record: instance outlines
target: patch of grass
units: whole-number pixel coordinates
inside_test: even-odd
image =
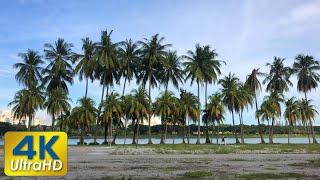
[[[185,178],[198,178],[211,176],[214,175],[210,172],[206,171],[189,171],[191,172],[186,172],[184,175]]]
[[[306,160],[309,162],[295,163],[289,164],[289,166],[305,167],[319,168],[320,166],[320,159],[315,159],[311,160]]]
[[[293,178],[297,179],[306,178],[315,177],[310,175],[295,173],[282,173],[278,174],[272,173],[252,173],[248,174],[244,174],[237,177],[249,180],[254,179],[280,179]]]
[[[6,176],[4,173],[4,168],[0,168],[0,177],[5,176]]]
[[[252,161],[247,159],[235,158],[237,159],[232,159],[229,161]]]

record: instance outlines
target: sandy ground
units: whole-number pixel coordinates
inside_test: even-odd
[[[320,179],[320,170],[319,166],[313,166],[307,165],[310,160],[320,160],[320,154],[158,154],[147,148],[128,148],[125,150],[118,150],[108,147],[94,147],[69,147],[69,158],[68,173],[66,177],[59,177],[59,179],[119,179],[148,179],[153,178],[158,179],[187,178],[185,174],[187,172],[204,171],[212,173],[207,179],[237,179],[241,174],[260,173],[293,173],[304,174],[309,176],[313,176],[312,179]],[[3,152],[0,150],[0,160],[3,161]],[[10,179],[2,174],[0,177],[2,179]],[[3,163],[1,163],[0,168],[3,168]],[[52,179],[51,178],[40,178],[42,179]],[[26,179],[24,178],[14,178],[17,179]]]

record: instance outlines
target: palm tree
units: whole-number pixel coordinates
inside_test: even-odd
[[[222,96],[220,93],[215,93],[209,97],[209,102],[207,105],[206,110],[208,114],[208,115],[212,120],[215,124],[216,122],[218,127],[217,132],[217,143],[218,145],[219,133],[219,127],[222,122],[224,119],[224,115],[225,111]]]
[[[134,76],[135,75],[137,75],[137,69],[138,63],[140,59],[140,51],[137,43],[135,43],[130,39],[120,43],[121,46],[119,47],[118,51],[119,57],[121,61],[121,71],[122,75],[124,78],[124,82],[122,96],[124,96],[125,90],[125,88],[127,80],[130,82]]]
[[[310,105],[311,101],[309,100],[302,99],[300,102],[300,106],[299,109],[301,114],[301,118],[302,122],[309,122],[311,129],[311,131],[313,139],[313,143],[316,144],[317,142],[315,136],[314,129],[312,125],[312,120],[313,122],[315,118],[318,113],[314,105]]]
[[[198,88],[198,107],[199,111],[201,109],[200,100],[200,85],[203,85],[203,83],[206,79],[206,74],[208,69],[207,64],[208,66],[205,56],[204,51],[204,47],[200,47],[199,43],[196,46],[195,52],[194,52],[190,50],[187,52],[187,55],[183,56],[187,61],[185,63],[184,61],[185,71],[187,74],[186,79],[190,79],[191,81],[191,86],[195,80],[196,81]],[[198,135],[196,144],[200,144],[200,123],[201,115],[199,112],[198,123]]]
[[[243,113],[244,109],[248,108],[248,107],[253,105],[253,102],[254,96],[253,92],[248,89],[246,85],[240,84],[238,88],[238,92],[237,93],[239,98],[238,102],[239,110],[239,116],[241,132],[241,143],[244,143],[244,139],[243,122]]]
[[[167,90],[169,82],[171,81],[174,87],[178,89],[179,87],[179,83],[183,83],[184,76],[183,78],[184,73],[181,66],[182,65],[181,61],[181,57],[178,56],[176,51],[170,51],[166,54],[165,55],[164,64],[163,74],[161,77],[161,83],[164,84],[165,88],[165,90]]]
[[[111,36],[113,31],[108,32],[107,30],[101,32],[101,38],[100,42],[96,43],[96,52],[94,56],[94,58],[97,62],[95,63],[96,65],[94,69],[95,78],[99,79],[102,86],[102,91],[99,109],[98,108],[98,113],[97,117],[99,118],[103,101],[105,96],[104,93],[105,93],[105,89],[107,86],[107,96],[108,94],[109,87],[113,85],[114,81],[119,82],[120,78],[120,70],[119,66],[120,66],[119,62],[117,58],[117,43],[113,43],[111,39]],[[98,121],[102,121],[102,119],[98,119]]]
[[[149,102],[148,95],[144,88],[143,88],[140,86],[139,88],[132,91],[133,95],[133,100],[130,108],[130,112],[129,112],[135,121],[136,122],[133,121],[134,128],[134,132],[132,144],[136,144],[139,142],[135,140],[137,139],[138,141],[139,137],[138,135],[139,131],[139,126],[140,122],[141,122],[148,117],[149,113],[151,110],[151,106],[149,106]]]
[[[293,97],[289,99],[285,102],[286,108],[284,114],[285,119],[288,121],[288,144],[290,144],[291,127],[295,125],[296,123],[300,118],[301,113],[300,112],[299,105],[299,101],[298,101]]]
[[[84,144],[84,135],[86,131],[92,127],[95,123],[96,116],[97,110],[95,107],[95,103],[94,102],[91,98],[84,97],[80,99],[79,98],[78,103],[81,105],[72,109],[71,114],[70,116],[75,125],[79,128],[80,128],[81,132],[80,140],[80,144]]]
[[[175,98],[173,93],[171,91],[167,91],[162,92],[159,97],[156,98],[154,112],[157,115],[161,116],[162,122],[162,134],[160,144],[164,144],[166,143],[167,129],[168,120],[169,116],[172,116],[175,110],[175,104],[176,106],[174,99]],[[165,137],[163,132],[164,131],[163,126],[163,125],[164,123],[166,128],[165,135]]]
[[[107,139],[107,134],[108,124],[109,126],[109,138],[113,137],[112,136],[112,130],[113,120],[117,118],[119,119],[121,117],[122,113],[121,103],[119,97],[120,96],[116,93],[112,92],[111,94],[106,96],[106,100],[102,103],[103,110],[102,115],[103,113],[103,121],[105,128],[105,143],[111,143],[110,138],[108,142]]]
[[[82,49],[84,53],[83,55],[78,55],[80,59],[78,63],[75,68],[75,73],[79,73],[79,80],[82,81],[85,77],[86,81],[86,86],[85,93],[85,97],[87,97],[88,89],[88,84],[89,78],[92,82],[94,79],[94,70],[95,64],[96,62],[94,61],[95,45],[88,37],[83,39],[82,40],[82,44],[83,42]]]
[[[27,53],[20,53],[19,55],[23,60],[23,62],[14,64],[13,68],[18,69],[18,71],[15,77],[18,82],[23,84],[23,85],[29,89],[38,85],[42,78],[41,75],[42,68],[39,66],[44,63],[41,59],[41,57],[38,53],[38,52],[28,49]]]
[[[292,69],[289,67],[284,66],[283,62],[285,59],[274,57],[274,60],[272,64],[268,63],[267,64],[270,68],[270,70],[268,74],[265,79],[264,78],[263,84],[267,84],[267,91],[272,92],[270,91],[275,91],[279,93],[282,93],[289,90],[289,86],[292,86],[292,82],[289,79],[292,73]]]
[[[49,63],[45,69],[41,72],[44,74],[43,80],[43,84],[48,86],[47,87],[47,92],[51,91],[55,89],[61,89],[65,91],[68,95],[68,89],[67,84],[72,84],[73,82],[73,70],[72,65],[74,62],[76,57],[75,54],[70,49],[74,46],[71,44],[66,42],[62,39],[59,38],[55,43],[54,45],[50,44],[44,44],[45,48],[44,50],[45,54],[45,58],[49,61]]]
[[[295,61],[293,65],[293,72],[297,75],[298,81],[297,85],[297,89],[299,92],[303,92],[305,96],[305,100],[309,100],[307,98],[307,92],[308,92],[318,87],[318,83],[320,79],[320,74],[316,71],[320,70],[320,66],[319,61],[316,61],[313,56],[303,55],[301,54],[296,56]],[[313,139],[316,144],[317,142],[314,136]],[[311,124],[309,124],[311,129],[313,128]]]
[[[264,97],[264,101],[261,105],[261,108],[256,112],[256,116],[257,116],[264,120],[271,120],[271,128],[269,125],[269,143],[273,144],[273,127],[276,119],[279,119],[281,115],[281,108],[280,103],[284,101],[283,94],[273,91],[269,96]]]
[[[224,104],[231,113],[232,114],[233,126],[235,126],[234,115],[235,112],[239,112],[239,102],[240,98],[238,89],[239,85],[239,79],[233,74],[229,73],[229,75],[224,77],[224,78],[219,80],[219,83],[222,87],[222,100]],[[236,143],[240,143],[240,142],[237,135],[236,128],[234,131],[234,134],[236,138]]]
[[[184,119],[183,121],[185,126],[187,126],[186,125],[188,121],[188,133],[187,140],[189,145],[190,141],[189,139],[190,137],[190,132],[189,119],[187,118],[191,118],[193,120],[198,118],[200,113],[198,104],[199,104],[198,100],[196,96],[190,92],[187,92],[183,90],[179,90],[181,91],[179,102],[180,102],[179,109],[181,115]],[[184,130],[183,143],[185,143],[185,135],[186,135],[185,131],[185,127],[184,126]]]
[[[42,90],[41,92],[41,87],[32,87],[29,89],[23,89],[17,92],[15,96],[13,101],[9,103],[9,106],[13,105],[13,110],[17,117],[21,118],[23,117],[27,117],[29,118],[28,123],[28,129],[30,132],[31,128],[33,119],[37,110],[42,109],[44,101],[44,96]]]
[[[247,76],[247,81],[246,79],[245,85],[248,89],[250,91],[254,94],[255,105],[256,107],[256,111],[258,110],[257,95],[257,94],[261,92],[261,84],[258,78],[260,76],[265,76],[265,74],[261,72],[260,71],[259,67],[258,69],[253,69],[250,75]],[[257,117],[258,123],[259,133],[262,145],[263,144],[265,143],[263,136],[263,134],[261,128],[260,119],[261,118]]]
[[[71,106],[68,101],[72,100],[69,98],[68,97],[67,93],[61,89],[55,89],[53,90],[48,92],[47,95],[46,102],[45,100],[44,107],[48,108],[47,109],[47,113],[52,116],[52,132],[54,129],[55,121],[55,117],[56,117],[71,110]]]
[[[151,93],[151,89],[155,86],[157,86],[157,82],[160,78],[159,74],[161,73],[161,70],[164,59],[164,57],[166,53],[166,48],[172,45],[168,44],[163,44],[163,42],[165,38],[161,36],[159,39],[159,34],[157,34],[153,36],[152,35],[151,39],[146,39],[145,37],[144,41],[140,41],[138,42],[141,46],[142,60],[140,64],[140,68],[139,71],[140,73],[137,78],[138,82],[142,82],[143,86],[145,87],[146,82],[148,81],[149,98],[149,105],[151,108],[152,104]],[[148,140],[148,144],[152,144],[151,137],[151,131],[150,120],[152,115],[150,110],[148,118],[149,129],[148,133],[149,137]]]

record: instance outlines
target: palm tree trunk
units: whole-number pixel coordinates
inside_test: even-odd
[[[85,98],[87,98],[88,88],[88,76],[86,79],[86,87],[85,94]]]
[[[98,110],[97,116],[96,125],[98,125],[101,112],[102,108],[102,106],[104,98],[105,84],[103,84],[102,87],[102,91],[100,103]],[[105,140],[104,142],[106,142],[106,134],[107,136],[106,132],[107,133],[106,127],[105,126],[105,130],[104,135],[105,133],[104,137],[105,136],[104,140]],[[94,134],[95,138],[97,134],[96,135],[96,131]]]
[[[110,133],[109,131],[109,137],[108,141],[110,144],[111,145],[112,132],[113,130],[112,131],[113,127],[113,118],[111,118],[111,121],[109,126],[110,130],[109,129]]]
[[[137,144],[139,144],[139,138],[140,134],[139,129],[139,119],[137,122]]]
[[[31,124],[32,120],[32,115],[29,115],[28,127],[28,131],[31,131],[31,126],[32,122]]]
[[[261,128],[260,119],[261,118],[257,117],[258,122],[259,136],[260,134],[261,143],[264,144],[265,143],[262,132]],[[256,94],[255,92],[255,100],[256,112],[258,109],[258,107]]]
[[[103,124],[105,125],[104,128],[105,129],[104,134],[104,143],[107,144],[108,142],[107,137],[107,133],[108,129],[107,131],[108,127],[108,123],[106,122]]]
[[[84,129],[85,128],[81,127],[80,141],[80,145],[83,145],[84,143]]]
[[[54,131],[54,125],[55,121],[54,123],[55,119],[55,116],[53,112],[52,117],[52,123],[51,130]]]
[[[197,85],[198,83],[198,107],[199,111],[198,124],[198,135],[197,139],[196,144],[200,144],[200,123],[201,117],[200,102],[200,85],[198,81]]]
[[[165,136],[164,141],[166,144],[167,134],[167,129],[168,129],[167,125],[167,121],[165,121]]]
[[[148,144],[152,144],[151,135],[151,123],[150,125],[151,117],[151,109],[149,110],[148,121],[148,127],[149,125],[148,130]],[[148,88],[149,92],[149,106],[150,108],[152,104],[151,99],[151,75],[150,72],[148,76],[149,82],[149,90]]]
[[[206,125],[206,143],[210,143],[210,141],[208,131],[208,120],[206,117],[205,121]],[[207,106],[207,82],[205,82],[205,109]]]
[[[123,88],[123,91],[122,96],[124,96],[126,83],[127,79],[127,77],[125,77]]]
[[[236,144],[239,144],[240,142],[238,138],[237,132],[235,128],[234,129],[234,133],[236,140]],[[233,125],[235,127],[234,115],[234,111],[232,109],[231,111],[232,115]]]
[[[312,123],[311,119],[310,121],[309,119],[310,129],[312,134],[313,142],[314,144],[318,144],[318,143],[315,137],[314,130]],[[307,100],[307,96],[306,92],[304,92],[305,96],[305,99],[307,102],[308,98]]]
[[[184,119],[183,122],[183,131],[182,144],[183,144],[187,143],[185,142],[186,132],[186,119]]]
[[[188,132],[187,139],[187,143],[190,144],[190,124],[188,116],[186,116],[186,119],[188,123]]]
[[[163,126],[164,120],[166,118],[162,118],[161,121],[161,137],[160,144],[165,144],[164,139],[164,124]]]
[[[272,122],[269,134],[269,143],[272,144],[273,144],[273,131],[274,123],[274,119],[273,117]]]
[[[291,130],[291,126],[289,122],[288,129],[288,144],[290,144],[290,140]]]
[[[221,123],[217,122],[217,144],[219,144],[219,136],[220,128],[220,124]]]
[[[133,137],[132,144],[136,144],[137,128],[137,122],[138,124],[137,120],[138,121],[137,119],[135,123],[133,119],[133,123],[131,124],[134,124],[134,132]]]
[[[124,144],[126,144],[126,138],[127,124],[127,118],[125,116],[125,125],[124,138]]]
[[[240,120],[241,124],[241,128],[240,126],[241,130],[241,141],[242,145],[244,142],[244,136],[243,123],[243,111],[242,109],[239,115]]]

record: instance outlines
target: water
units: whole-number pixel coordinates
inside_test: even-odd
[[[308,144],[309,142],[308,138],[306,137],[294,137],[290,139],[290,143],[295,144]],[[256,144],[260,143],[260,138],[245,138],[244,141],[248,144]],[[171,139],[173,138],[167,138],[166,143],[167,144],[173,144],[173,139],[175,144],[181,144],[183,139],[179,138]],[[288,139],[284,137],[280,138],[273,138],[274,143],[280,143],[284,144],[288,143]],[[68,139],[68,145],[76,145],[79,141],[79,139],[77,139],[71,138],[73,139]],[[231,144],[236,143],[236,142],[235,138],[225,138],[225,140],[227,144]],[[147,144],[148,140],[148,138],[142,138],[144,139],[139,139],[139,144]],[[124,138],[117,138],[116,140],[116,144],[124,144]],[[159,144],[160,142],[160,138],[152,138],[152,142],[155,144]],[[190,144],[195,144],[197,139],[195,138],[190,138]],[[85,142],[89,144],[89,143],[93,142],[93,138],[88,138],[90,139],[85,139]],[[126,143],[127,144],[131,144],[132,142],[132,138],[127,138]],[[103,138],[99,138],[98,137],[97,142],[101,144],[104,140]],[[205,143],[205,138],[201,138],[200,141],[201,143]],[[3,140],[0,136],[0,145],[3,145]],[[269,142],[268,138],[265,138],[265,142],[267,143]],[[213,138],[213,143],[216,143],[216,138]],[[219,143],[221,143],[221,139],[219,139]],[[187,142],[187,139],[184,140]],[[312,138],[311,141],[312,143]]]

